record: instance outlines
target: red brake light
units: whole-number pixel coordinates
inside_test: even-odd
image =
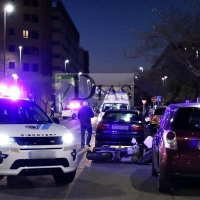
[[[104,130],[109,129],[109,124],[105,124],[99,123],[101,124],[97,124],[96,129],[99,129]]]
[[[144,129],[143,125],[139,124],[135,124],[131,126],[131,130],[138,131],[143,131]]]
[[[150,117],[150,120],[154,120],[153,119],[155,115],[153,113]]]
[[[175,137],[175,133],[171,132],[168,132],[166,136],[167,139],[169,140],[173,140]]]

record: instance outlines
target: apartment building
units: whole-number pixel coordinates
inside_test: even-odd
[[[80,35],[61,0],[1,0],[0,3],[0,80],[4,80],[4,77],[10,78],[11,74],[16,73],[22,77],[27,75],[25,74],[35,74],[50,75],[54,77],[56,73],[78,73],[81,68],[89,70],[89,56],[87,55],[88,62],[81,63],[84,59],[80,55],[80,50],[79,46],[80,42]],[[9,3],[13,4],[13,11],[11,12],[6,11],[5,6]]]

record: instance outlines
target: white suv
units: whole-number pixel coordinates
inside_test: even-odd
[[[62,111],[62,118],[65,119],[69,118],[74,119],[76,119],[78,115],[78,109],[64,108]]]
[[[0,179],[4,176],[31,175],[53,175],[54,180],[59,183],[67,184],[73,181],[75,177],[77,166],[78,155],[72,134],[63,126],[59,125],[59,119],[55,119],[51,120],[41,108],[33,102],[24,98],[12,99],[10,98],[0,97]]]

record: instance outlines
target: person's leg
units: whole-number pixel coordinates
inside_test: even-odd
[[[83,148],[85,145],[85,132],[86,128],[85,125],[81,125],[81,147]]]
[[[88,132],[86,144],[90,147],[91,147],[90,143],[92,135],[92,125],[87,125],[87,132]]]

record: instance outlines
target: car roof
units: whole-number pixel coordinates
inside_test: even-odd
[[[137,113],[139,112],[135,110],[131,110],[127,109],[129,110],[125,109],[110,109],[105,112],[105,113],[112,112],[116,112],[123,113],[121,112],[133,113]]]
[[[3,99],[7,100],[5,99],[10,100],[14,100],[12,99],[17,100],[21,100],[32,101],[29,99],[24,97],[14,98],[13,98],[9,96],[0,96],[0,99]]]
[[[180,103],[176,104],[170,104],[168,107],[172,109],[180,108],[195,107],[200,107],[200,103]]]

